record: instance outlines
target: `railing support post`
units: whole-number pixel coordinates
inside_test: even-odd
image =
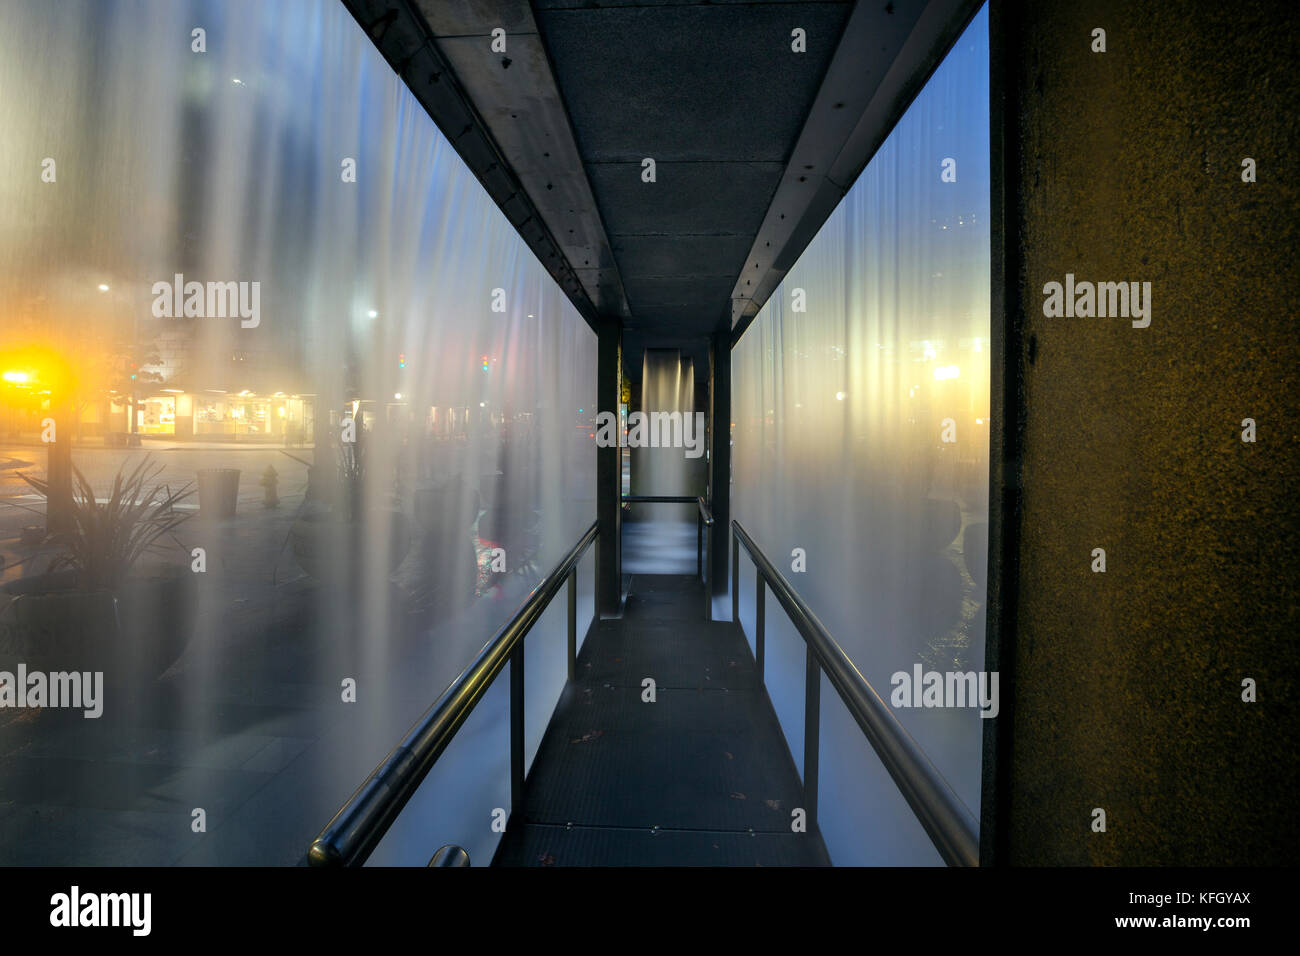
[[[732,619],[735,623],[740,624],[738,611],[739,605],[739,539],[733,530],[731,534],[732,545],[731,550],[731,597]]]
[[[568,620],[567,643],[567,680],[574,681],[576,674],[576,662],[577,644],[576,640],[577,618],[577,569],[576,564],[568,576]]]
[[[704,581],[703,570],[703,514],[697,509],[697,576],[702,582]]]
[[[705,592],[706,608],[705,621],[712,621],[713,600],[712,575],[712,558],[714,546],[714,524],[710,523],[704,530],[705,539],[704,550],[704,559],[702,563],[701,577]]]
[[[814,651],[810,645],[806,650],[805,718],[805,735],[803,768],[804,798],[807,824],[810,828],[816,824],[818,791],[819,726],[820,704],[820,668]]]
[[[524,643],[521,639],[510,657],[510,720],[511,816],[521,820],[523,815],[524,771]]]
[[[761,686],[764,682],[765,640],[765,585],[761,570],[756,568],[756,596],[755,653],[757,673]]]

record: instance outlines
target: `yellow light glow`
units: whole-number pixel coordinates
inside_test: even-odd
[[[937,380],[956,379],[959,375],[959,367],[955,365],[951,366],[936,367],[934,370],[934,378]]]
[[[30,377],[28,373],[24,371],[14,370],[8,370],[3,373],[3,380],[12,384],[26,384],[30,381]]]

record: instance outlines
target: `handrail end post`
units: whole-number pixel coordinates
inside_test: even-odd
[[[458,845],[447,844],[437,850],[428,864],[428,868],[455,867],[471,867],[471,862],[468,852]]]
[[[732,619],[734,623],[739,624],[739,552],[740,542],[734,526],[730,529],[731,539],[731,603]]]
[[[312,844],[308,853],[308,865],[314,868],[335,868],[343,866],[343,859],[337,848],[330,842],[324,839],[318,838]]]

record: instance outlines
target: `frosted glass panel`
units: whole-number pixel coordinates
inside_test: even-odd
[[[809,603],[875,689],[888,701],[895,672],[977,672],[983,669],[988,488],[990,277],[987,11],[980,12],[733,350],[734,514]],[[893,834],[912,831],[905,803],[879,799],[880,787],[892,785],[851,720],[824,719],[821,731],[821,821],[834,862],[931,863],[937,859],[927,840],[901,849]],[[896,709],[896,714],[978,818],[982,720],[976,708]],[[803,667],[774,667],[770,649],[767,679],[775,702],[803,698]],[[795,548],[806,551],[806,572],[791,570]],[[768,601],[768,629],[781,611]],[[823,710],[839,700],[826,687]],[[803,741],[786,727],[797,754]],[[837,765],[866,763],[850,772]]]
[[[0,537],[7,541],[0,607],[0,671],[40,649],[40,621],[73,639],[59,665],[106,672],[103,718],[60,723],[58,712],[0,717],[0,864],[299,863],[313,836],[594,520],[596,337],[339,1],[10,0],[0,6],[0,226],[0,439]],[[38,539],[64,512],[16,476],[51,477],[70,442],[70,463],[86,477],[85,507],[110,494],[115,476],[152,456],[146,490],[202,486],[174,507],[183,520],[134,566],[110,563],[109,581],[82,567],[58,579],[44,573],[61,546]],[[387,841],[375,862],[425,862],[440,843],[463,839],[486,864],[492,810],[509,800],[505,696],[494,688],[428,784],[396,844]],[[564,674],[564,595],[529,641],[532,748]],[[118,595],[122,633],[108,633],[87,594],[104,585]],[[581,632],[591,616],[591,557],[583,562]],[[188,808],[206,809],[206,832],[191,829]],[[57,421],[57,444],[41,443],[44,419]]]

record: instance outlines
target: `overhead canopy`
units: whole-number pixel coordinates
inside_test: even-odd
[[[499,0],[344,0],[590,324],[613,320],[624,326],[625,370],[636,377],[643,347],[678,347],[704,373],[706,339],[717,330],[742,331],[848,189],[975,10],[972,0],[873,2],[687,2],[683,0]]]

